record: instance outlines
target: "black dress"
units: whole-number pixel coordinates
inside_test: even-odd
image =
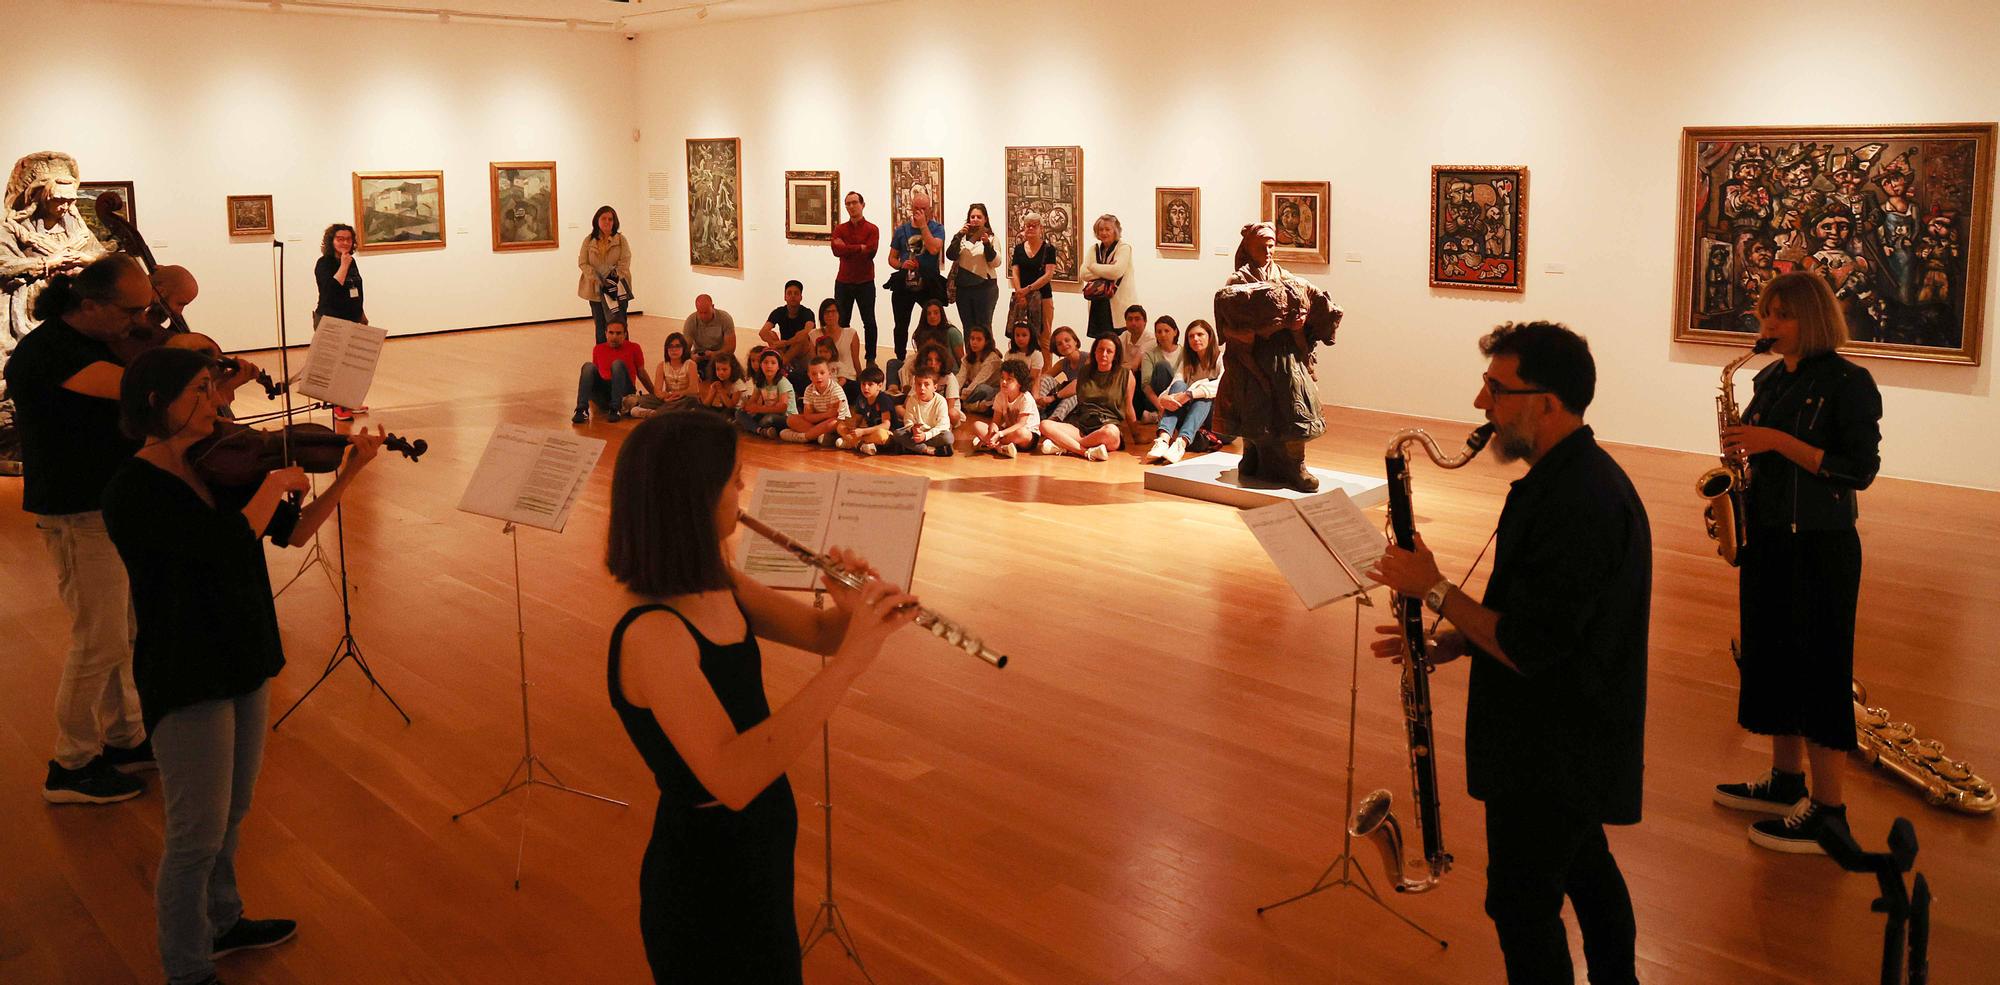
[[[1774,451],[1750,458],[1752,481],[1746,496],[1746,544],[1739,556],[1739,725],[1756,734],[1801,736],[1826,749],[1851,750],[1857,745],[1850,690],[1862,552],[1856,529],[1856,493],[1871,482],[1879,465],[1881,398],[1868,372],[1835,354],[1825,353],[1801,360],[1797,369],[1789,372],[1779,360],[1755,378],[1756,395],[1744,412],[1745,423],[1786,431],[1824,452],[1819,472],[1809,473]]]
[[[739,812],[723,806],[697,807],[714,800],[667,738],[650,710],[626,702],[619,682],[623,633],[639,616],[658,609],[679,617],[697,644],[701,671],[740,734],[771,715],[762,680],[760,652],[754,634],[728,645],[715,644],[670,606],[654,604],[631,608],[615,627],[608,654],[609,698],[631,740],[654,775],[661,794],[640,874],[641,930],[655,983],[754,985],[758,983],[802,983],[800,946],[793,905],[797,809],[788,779],[782,775]]]

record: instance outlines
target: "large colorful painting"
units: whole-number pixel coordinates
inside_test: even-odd
[[[404,171],[400,172],[353,172],[355,227],[361,237],[356,249],[361,252],[382,252],[442,248],[445,244],[443,180],[441,171]]]
[[[908,221],[910,200],[914,194],[920,191],[928,195],[932,203],[931,218],[944,224],[945,204],[943,196],[944,180],[944,163],[942,158],[890,158],[891,215],[883,222],[883,229],[889,229]]]
[[[1328,260],[1330,182],[1283,182],[1265,181],[1260,186],[1261,219],[1273,223],[1276,229],[1277,244],[1273,254],[1276,260],[1325,264]]]
[[[687,139],[690,263],[696,265],[742,270],[741,179],[740,139],[736,138]]]
[[[1196,187],[1157,187],[1155,191],[1156,249],[1164,252],[1184,254],[1190,257],[1198,256],[1200,248],[1200,189]]]
[[[1518,292],[1524,289],[1528,170],[1521,166],[1433,166],[1431,170],[1431,237],[1430,286],[1451,287]]]
[[[786,237],[790,240],[827,242],[831,240],[833,227],[840,222],[839,213],[841,199],[838,171],[786,171]]]
[[[489,162],[489,177],[493,251],[554,249],[558,244],[556,163],[552,161],[535,162]]]
[[[96,204],[100,196],[110,192],[123,207],[115,210],[136,229],[136,207],[133,182],[127,181],[83,181],[80,185],[75,208],[93,234],[107,251],[118,251],[131,244],[120,244],[115,235],[97,215]]]
[[[1765,284],[1780,273],[1803,270],[1823,276],[1841,301],[1853,342],[1843,351],[1874,356],[1975,364],[1979,361],[1995,124],[1848,127],[1750,127],[1690,128],[1683,130],[1675,340],[1749,345],[1758,329],[1754,305]]]
[[[1022,221],[1030,213],[1041,217],[1045,240],[1054,247],[1057,258],[1055,281],[1076,282],[1079,278],[1081,251],[1092,242],[1090,220],[1084,215],[1082,203],[1083,175],[1083,151],[1079,146],[1006,147],[1005,149],[1006,225],[1008,248],[1022,240]]]

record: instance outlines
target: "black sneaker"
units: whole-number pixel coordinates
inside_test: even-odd
[[[53,804],[106,804],[132,799],[144,791],[144,782],[116,771],[101,755],[77,770],[66,769],[53,760],[48,762],[48,772],[43,791],[44,799]]]
[[[120,772],[127,774],[158,769],[149,737],[135,746],[127,748],[106,745],[101,755],[102,760]]]
[[[583,425],[588,424],[589,420],[588,412],[582,410],[578,410],[573,414],[572,423],[578,425]]]
[[[1749,827],[1748,837],[1754,844],[1780,852],[1804,854],[1827,854],[1820,840],[1833,828],[1845,829],[1845,808],[1821,804],[1808,798],[1784,817],[1756,821]]]
[[[258,920],[240,918],[233,926],[214,940],[211,958],[219,958],[238,951],[267,948],[292,940],[297,935],[297,925],[295,921],[284,919],[272,919]]]
[[[1774,769],[1756,780],[1744,783],[1719,784],[1714,789],[1714,802],[1726,807],[1776,815],[1788,815],[1808,793],[1805,774],[1779,771]]]

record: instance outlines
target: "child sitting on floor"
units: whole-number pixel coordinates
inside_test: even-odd
[[[884,389],[885,374],[879,366],[869,365],[861,371],[858,386],[858,399],[851,406],[851,414],[839,424],[840,436],[836,441],[836,447],[855,450],[862,455],[875,455],[879,450],[879,446],[888,442],[892,432],[897,427],[899,412],[893,398]]]
[[[837,427],[850,413],[845,393],[834,379],[830,362],[825,357],[815,356],[808,362],[807,373],[810,383],[799,396],[800,411],[788,416],[787,425],[780,435],[783,440],[796,443],[818,443],[831,447],[835,444]]]
[[[904,426],[891,433],[890,448],[898,453],[931,455],[946,457],[952,456],[952,427],[949,408],[943,396],[937,393],[938,372],[927,368],[918,370],[912,382],[911,392],[903,408]]]
[[[719,413],[732,420],[743,398],[750,388],[740,363],[733,353],[717,353],[707,361],[714,378],[703,385],[701,402],[704,407]]]
[[[1033,398],[1026,393],[1030,378],[1029,366],[1024,359],[1010,357],[1000,366],[998,391],[992,406],[992,422],[976,421],[972,424],[974,436],[971,448],[973,452],[989,450],[1003,458],[1014,459],[1020,449],[1032,447],[1039,438],[1039,417]]]
[[[700,405],[703,387],[697,365],[690,357],[686,337],[677,331],[669,335],[664,343],[664,356],[656,371],[657,389],[655,393],[627,395],[624,402],[626,413],[634,418],[643,418],[667,410],[690,409]]]
[[[998,389],[998,377],[1001,358],[995,346],[990,329],[975,324],[966,331],[966,356],[957,373],[964,413],[986,414],[991,412],[993,400]]]
[[[790,382],[785,375],[783,358],[777,349],[767,347],[758,352],[749,380],[752,389],[742,398],[736,417],[737,425],[747,432],[773,439],[778,438],[788,416],[797,412],[796,397]]]

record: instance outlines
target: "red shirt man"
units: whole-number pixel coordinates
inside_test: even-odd
[[[851,192],[847,194],[850,220],[836,225],[833,231],[831,245],[832,251],[840,259],[836,282],[844,284],[872,284],[875,274],[873,261],[879,247],[879,228],[861,217],[861,201],[858,193]]]

